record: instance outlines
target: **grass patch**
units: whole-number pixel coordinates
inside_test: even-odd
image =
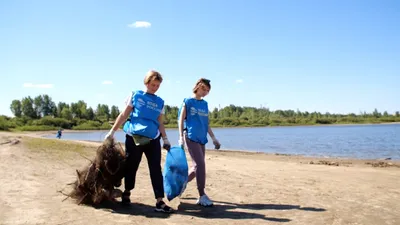
[[[72,129],[75,130],[108,130],[112,128],[112,126],[108,123],[106,122],[101,124],[100,122],[96,121],[89,121],[73,127]]]
[[[24,137],[23,143],[25,147],[34,152],[39,153],[45,154],[51,158],[56,158],[60,160],[81,157],[80,155],[90,158],[94,155],[97,148],[96,146],[90,146],[83,144],[64,140],[52,139],[48,139],[28,137]]]
[[[6,118],[7,117],[1,116],[0,117],[0,130],[4,131],[8,131],[10,127],[8,122]]]
[[[12,130],[16,131],[47,131],[58,130],[59,128],[53,126],[41,125],[26,125],[24,126],[16,127],[16,128]]]

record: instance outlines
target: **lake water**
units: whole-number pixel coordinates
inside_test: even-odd
[[[304,155],[307,156],[332,157],[370,159],[392,158],[394,160],[400,160],[400,124],[386,124],[384,125],[355,125],[333,126],[306,126],[284,127],[241,128],[213,128],[214,132],[221,143],[221,149],[232,150],[237,150],[272,153]],[[62,139],[97,141],[102,141],[107,132],[105,131],[95,131],[93,132],[63,133]],[[178,144],[178,129],[167,129],[167,134],[172,145]],[[114,137],[119,141],[124,142],[125,136],[122,131],[117,131]],[[210,137],[206,148],[214,148]],[[55,138],[55,135],[50,135],[49,138]]]

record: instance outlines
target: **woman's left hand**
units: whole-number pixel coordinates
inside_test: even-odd
[[[168,152],[170,150],[171,146],[171,145],[167,137],[163,137],[163,148],[167,150]]]
[[[213,139],[212,137],[213,143],[215,147],[215,149],[218,149],[216,150],[220,149],[221,144],[220,143],[214,136]]]

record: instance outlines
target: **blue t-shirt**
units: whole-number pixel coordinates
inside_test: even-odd
[[[143,91],[139,90],[134,92],[131,99],[133,108],[129,120],[125,123],[123,128],[124,132],[130,135],[135,135],[133,134],[144,136],[153,139],[157,137],[158,133],[159,125],[158,118],[160,115],[164,106],[164,100],[156,95],[147,93]]]
[[[186,130],[188,138],[192,141],[202,144],[206,144],[208,141],[207,137],[209,122],[208,113],[209,115],[208,104],[205,100],[198,100],[194,98],[185,98],[179,111],[178,116],[178,120],[182,109],[182,106],[186,105],[186,117],[184,121],[184,129]]]

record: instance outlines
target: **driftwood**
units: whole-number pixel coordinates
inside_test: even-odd
[[[75,182],[68,184],[73,186],[72,190],[69,194],[62,193],[68,197],[73,198],[79,204],[95,205],[103,202],[104,201],[113,201],[116,197],[120,197],[122,193],[119,189],[115,189],[115,187],[120,187],[122,179],[124,175],[125,153],[120,145],[118,146],[113,138],[109,138],[104,141],[101,146],[97,149],[95,158],[92,160],[88,159],[90,162],[83,170],[76,170],[77,178]]]

